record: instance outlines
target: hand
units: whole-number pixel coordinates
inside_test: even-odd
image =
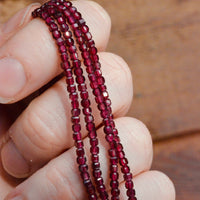
[[[39,5],[33,4],[15,15],[6,25],[1,26],[0,35],[0,103],[0,136],[1,154],[0,177],[0,199],[15,200],[46,200],[87,199],[87,195],[79,175],[73,143],[71,127],[71,105],[66,88],[65,78],[58,75],[62,72],[59,66],[60,61],[54,41],[43,21],[38,19],[30,20],[31,12]],[[109,38],[111,24],[109,16],[100,6],[93,2],[81,1],[75,1],[74,3],[88,23],[99,51],[99,55],[109,94],[112,101],[112,108],[116,124],[132,170],[138,200],[175,200],[175,194],[173,185],[167,176],[160,172],[154,171],[149,171],[152,161],[152,142],[149,132],[143,123],[133,118],[124,117],[132,103],[133,91],[131,73],[126,63],[118,56],[110,53],[104,52]],[[108,188],[109,182],[108,170],[109,162],[106,152],[109,146],[104,138],[100,115],[93,99],[91,99],[100,145],[101,152],[100,156],[103,175]],[[89,155],[89,146],[86,129],[82,128],[82,132],[86,149],[86,155]],[[120,179],[121,199],[126,199],[123,180],[121,175]],[[84,128],[83,118],[81,123]]]

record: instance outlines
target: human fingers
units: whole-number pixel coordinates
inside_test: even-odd
[[[59,65],[60,61],[57,50],[57,47],[47,27],[43,21],[39,19],[34,19],[20,30],[0,48],[0,103],[12,103],[20,100],[40,88],[61,72]],[[80,11],[87,22],[96,43],[97,48],[101,51],[106,47],[110,32],[110,27],[111,25],[109,16],[104,10],[104,9],[97,4],[91,1],[73,1],[73,3],[78,9]]]
[[[5,200],[10,200],[15,197],[20,199],[36,200],[34,199],[46,200],[50,199],[54,200],[77,199],[86,199],[87,197],[82,181],[79,174],[78,169],[76,162],[75,147],[72,148],[53,160],[49,162],[46,166],[39,170],[24,182],[15,189]],[[149,170],[152,160],[152,144],[151,137],[147,129],[144,124],[137,120],[133,118],[127,117],[119,118],[115,120],[117,129],[118,128],[120,137],[125,149],[126,155],[129,161],[129,165],[134,176],[143,172]],[[107,155],[108,145],[104,138],[103,128],[101,127],[98,131],[99,144],[100,150],[100,160],[102,172],[106,187],[108,187],[109,183],[109,159]],[[84,141],[85,150],[87,157],[90,157],[89,139],[87,137]],[[123,180],[122,175],[120,175],[119,180],[121,183]]]
[[[16,177],[24,177],[29,175],[39,168],[45,163],[59,154],[64,150],[71,147],[74,143],[72,138],[71,121],[71,103],[68,97],[65,78],[64,78],[50,88],[44,93],[34,100],[15,122],[8,131],[5,137],[7,142],[1,152],[1,157],[3,161],[3,165],[7,172]],[[125,115],[129,108],[132,102],[133,93],[132,78],[130,70],[127,64],[119,56],[109,53],[101,52],[103,53],[99,53],[100,60],[102,64],[102,72],[104,75],[112,104],[112,108],[114,117],[117,117]],[[93,98],[90,98],[91,102],[91,106],[95,120],[96,128],[100,125],[102,121],[99,111]],[[84,118],[81,116],[81,124],[83,137],[86,137],[88,131],[86,130],[85,125]],[[89,96],[93,96],[92,90],[88,90]],[[87,80],[86,84],[88,85],[89,81]]]
[[[174,186],[171,180],[164,174],[158,171],[147,171],[133,178],[133,180],[135,187],[136,195],[138,200],[175,200],[175,191]],[[127,199],[126,194],[126,189],[125,184],[126,183],[122,182],[119,187],[121,191],[120,199],[124,200]]]
[[[26,25],[31,19],[31,14],[33,10],[40,6],[40,4],[38,3],[33,3],[28,6],[27,7],[20,10],[11,18],[5,23],[4,24],[0,24],[0,47],[6,41],[14,34]]]

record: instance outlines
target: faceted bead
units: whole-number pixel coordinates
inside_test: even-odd
[[[133,187],[133,181],[131,180],[126,182],[125,183],[125,187],[128,189],[132,189]]]
[[[51,17],[47,17],[45,21],[46,21],[47,25],[49,25],[53,23],[54,23],[54,21]]]
[[[72,109],[71,114],[72,112],[72,116],[79,116],[81,112],[81,110],[79,109]]]
[[[75,23],[71,25],[71,27],[75,32],[75,30],[79,30],[79,26],[78,23]],[[79,36],[80,37],[82,34]],[[77,35],[77,37],[78,37],[78,36]]]
[[[66,7],[63,5],[59,5],[58,8],[58,10],[62,12],[62,11],[66,10]]]
[[[114,189],[119,187],[119,182],[117,181],[113,181],[113,179],[110,183],[111,188],[113,188]]]
[[[90,59],[85,59],[84,62],[85,67],[86,66],[90,66],[92,63]]]
[[[79,167],[80,172],[86,172],[88,170],[88,166],[85,164],[81,165]],[[81,147],[80,149],[82,149]]]
[[[58,45],[60,46],[64,45],[64,40],[61,38],[59,38],[56,40]]]
[[[71,119],[72,123],[80,123],[80,117],[76,116],[73,116]]]
[[[90,83],[91,88],[94,89],[98,88],[98,84],[95,80],[95,82]]]
[[[85,108],[88,108],[91,104],[89,100],[87,99],[85,99],[81,101],[81,105]]]
[[[94,62],[98,62],[99,60],[99,56],[98,55],[94,55],[93,54],[92,59]]]
[[[123,167],[124,166],[128,164],[128,160],[126,158],[122,158],[121,160],[120,158],[120,163]]]
[[[67,86],[68,93],[69,92],[71,93],[76,92],[76,85],[72,84],[74,85]]]
[[[107,134],[112,134],[112,127],[110,126],[105,126],[104,128],[104,132]]]
[[[81,141],[76,141],[76,147],[79,148],[83,148],[84,146],[83,142],[80,140]]]
[[[59,48],[59,50],[62,54],[63,53],[67,51],[65,46],[63,45],[62,44]]]
[[[93,110],[89,107],[87,108],[83,108],[83,113],[86,115],[90,115],[92,111]]]
[[[88,76],[91,82],[92,82],[96,81],[96,77],[95,74],[89,74]],[[101,94],[99,90],[99,96]],[[97,90],[99,89],[94,89]]]
[[[90,32],[87,32],[85,35],[85,36],[88,41],[92,39],[92,36]]]
[[[93,194],[89,197],[89,200],[97,200],[97,196]]]
[[[44,12],[43,11],[41,16],[44,20],[47,19],[48,15],[48,13]]]
[[[73,133],[73,139],[76,141],[78,141],[82,139],[81,133],[80,132],[77,132]]]
[[[82,17],[79,21],[80,26],[81,25],[84,25],[86,23],[84,19]]]
[[[135,194],[135,190],[133,189],[128,189],[127,191],[127,195],[130,196],[134,196]]]
[[[99,147],[91,147],[90,150],[91,153],[94,154],[99,154]]]
[[[75,45],[73,45],[69,47],[69,52],[71,53],[75,53],[76,51],[77,50]]]
[[[109,155],[112,157],[116,157],[117,155],[116,149],[110,149],[109,151]]]
[[[68,23],[70,24],[74,24],[76,21],[74,17],[70,16],[68,18]]]
[[[94,69],[92,65],[89,66],[87,66],[86,70],[88,74],[93,74],[94,73]],[[96,82],[98,82],[96,81]],[[98,83],[97,84],[98,84]]]
[[[114,165],[118,164],[118,157],[111,157],[110,160],[112,165]]]
[[[72,62],[73,68],[76,68],[74,69],[79,68],[80,68],[81,64],[81,62],[78,58],[77,60],[73,60]]]
[[[83,172],[82,175],[83,180],[88,180],[90,177],[88,172]]]
[[[68,7],[68,8],[72,6],[72,3],[69,1],[65,2],[64,1],[64,6]]]
[[[122,167],[122,172],[125,173],[130,173],[130,168],[126,165]]]
[[[92,131],[95,127],[94,123],[90,122],[92,123],[87,123],[86,127],[88,131]]]
[[[60,26],[60,30],[64,33],[68,31],[69,30],[69,26],[68,25],[64,23],[65,24],[61,24]]]
[[[94,121],[94,117],[91,115],[86,115],[85,117],[85,121],[88,123],[90,123]]]
[[[117,151],[119,152],[123,150],[123,147],[121,143],[120,143],[118,144],[117,145]]]
[[[101,64],[98,62],[96,62],[95,65],[95,69],[101,69]]]
[[[104,85],[100,85],[100,87],[99,85],[100,89],[102,92],[106,91],[107,87]]]
[[[72,35],[71,31],[65,31],[67,32],[63,32],[65,33],[63,34],[65,39],[71,38],[72,36]]]
[[[102,112],[101,110],[101,117],[104,118],[108,117],[109,113],[107,110],[103,110]]]
[[[109,97],[109,96],[107,91],[104,91],[102,94],[105,100],[106,99]]]
[[[83,83],[78,86],[79,91],[83,91],[82,92],[87,90],[87,87],[85,83]]]
[[[68,61],[66,62],[61,63],[61,66],[63,70],[65,70],[70,69],[71,72],[70,65],[70,63]]]
[[[77,92],[73,92],[75,93],[72,93],[69,95],[71,100],[76,101],[74,100],[78,100],[78,96]]]
[[[84,43],[84,41],[83,37],[79,37],[78,36],[77,41],[79,44],[80,45]]]
[[[77,160],[78,164],[82,165],[86,163],[86,158],[84,157],[78,157]]]
[[[73,77],[67,77],[66,80],[67,84],[72,85],[74,84],[74,80]]]
[[[111,192],[112,195],[115,196],[119,196],[120,192],[120,190],[118,189],[112,189]]]
[[[101,92],[99,88],[97,88],[93,90],[93,94],[96,96],[102,95],[101,94]],[[93,76],[92,75],[92,77],[93,77]]]
[[[63,11],[63,13],[67,18],[71,15],[70,11],[66,9],[66,10]],[[66,7],[67,7],[67,6],[66,5]]]
[[[56,30],[58,30],[58,28],[57,24],[53,23],[51,25],[50,23],[49,30],[52,32]]]
[[[74,124],[72,127],[73,131],[75,132],[79,132],[81,129],[81,125],[79,124]]]
[[[90,48],[95,46],[95,44],[94,40],[90,39],[88,42],[88,45]],[[89,36],[91,35],[90,33]]]
[[[111,164],[110,170],[113,172],[118,172],[118,165],[116,164],[112,165]]]
[[[83,33],[87,33],[89,30],[88,26],[87,25],[83,25],[81,28],[81,30]]]
[[[72,53],[71,52],[70,57],[72,60],[77,60],[78,58],[78,54],[76,53]]]
[[[74,13],[78,10],[73,6],[71,6],[69,9],[71,13]]]
[[[82,17],[81,14],[79,12],[75,12],[73,15],[76,20],[82,19],[80,18]]]
[[[114,181],[116,181],[117,180],[119,176],[117,172],[113,172],[115,173],[110,174],[110,178]]]
[[[62,17],[60,17],[57,19],[59,25],[60,24],[64,24],[65,22],[64,18]]]
[[[103,178],[101,177],[97,179],[96,179],[98,187],[99,186],[103,184]]]
[[[95,75],[98,77],[102,76],[102,73],[100,69],[98,69],[95,71]]]
[[[79,102],[77,101],[75,101],[71,103],[73,108],[79,108]]]
[[[119,153],[118,151],[118,157],[121,159],[123,159],[125,155],[124,151],[120,151]]]
[[[128,174],[124,174],[124,179],[127,181],[133,180],[131,179],[133,178],[131,173],[126,173]]]
[[[106,109],[106,107],[104,103],[102,103],[98,105],[98,109],[101,111]]]
[[[88,135],[91,139],[95,139],[97,136],[97,134],[95,130],[91,131],[88,133]]]
[[[83,53],[81,54],[84,59],[88,59],[90,56],[88,51],[83,51],[85,52],[81,52]]]
[[[93,173],[95,177],[98,177],[98,179],[101,175],[101,170],[100,169],[96,169]],[[93,163],[98,162],[99,162],[99,156],[97,155],[92,155],[92,162],[95,162]]]
[[[56,40],[57,39],[61,37],[61,33],[57,30],[53,31],[53,36]]]
[[[83,72],[83,69],[79,67],[77,68],[75,68],[74,72],[76,76],[82,76]]]
[[[107,99],[106,98],[105,103],[108,107],[111,106],[111,100],[109,99]]]
[[[92,55],[96,55],[97,53],[97,48],[96,47],[92,47],[90,50],[90,52]]]
[[[65,51],[64,53],[61,53],[61,56],[62,62],[68,62],[70,67],[70,63],[68,61],[68,55]]]
[[[81,98],[84,99],[88,99],[89,95],[87,91],[83,91],[85,92],[81,92]]]
[[[67,45],[70,46],[74,45],[74,40],[71,38],[66,38],[66,40],[65,40]]]
[[[90,143],[92,147],[94,147],[98,145],[98,139],[96,138],[94,138],[90,140]]]
[[[75,30],[74,33],[76,37],[81,37],[82,34],[80,30]]]
[[[81,44],[79,47],[80,51],[87,51],[87,45],[85,44]]]

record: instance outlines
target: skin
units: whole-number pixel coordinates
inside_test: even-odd
[[[34,4],[16,13],[5,25],[0,25],[0,59],[4,59],[0,64],[0,73],[3,65],[7,66],[0,76],[0,83],[5,86],[0,88],[0,140],[1,150],[0,173],[0,199],[11,200],[33,200],[37,199],[45,200],[88,199],[82,184],[77,167],[74,144],[71,136],[70,109],[70,103],[66,89],[65,79],[61,76],[53,79],[61,73],[59,66],[60,61],[58,55],[56,46],[44,22],[38,19],[31,20],[31,12],[40,5]],[[115,123],[124,146],[131,170],[134,176],[135,189],[139,200],[175,200],[175,192],[173,184],[169,178],[161,172],[150,170],[153,155],[151,135],[145,125],[137,119],[125,116],[132,102],[133,94],[133,89],[131,73],[128,66],[122,58],[112,53],[105,52],[110,33],[111,21],[105,10],[96,3],[81,0],[73,2],[87,22],[97,46],[104,76],[112,104],[112,108],[115,119]],[[99,141],[101,166],[106,186],[109,187],[109,161],[106,153],[108,146],[104,138],[103,128],[95,102],[91,99],[91,105],[95,119]],[[89,144],[85,127],[82,130],[87,156],[89,156]],[[120,175],[121,199],[127,199],[122,175]],[[15,61],[6,60],[15,57]],[[23,67],[16,67],[20,62]],[[83,128],[84,120],[80,119]]]

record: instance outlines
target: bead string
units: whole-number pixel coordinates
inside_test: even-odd
[[[70,63],[68,60],[68,53],[70,53],[71,62],[74,69],[74,73],[76,76],[76,80],[82,101],[81,103],[85,117],[86,126],[89,133],[90,142],[91,146],[93,175],[96,183],[100,198],[106,200],[108,199],[108,195],[106,191],[100,168],[98,141],[93,117],[85,81],[81,67],[81,63],[78,57],[77,50],[72,37],[72,33],[69,29],[69,27],[66,23],[66,19],[73,32],[84,62],[90,83],[94,96],[102,117],[104,126],[104,131],[106,135],[106,139],[110,145],[109,156],[110,154],[110,168],[111,172],[110,176],[111,180],[110,184],[111,188],[112,200],[118,200],[120,192],[118,188],[119,185],[118,180],[118,161],[121,166],[121,170],[124,175],[125,185],[127,189],[127,195],[129,200],[136,200],[135,193],[133,186],[132,175],[128,166],[128,161],[123,150],[113,118],[110,99],[105,84],[105,80],[102,75],[101,68],[94,41],[87,25],[85,21],[77,10],[72,4],[71,2],[63,0],[51,0],[33,12],[33,17],[39,17],[44,20],[49,27],[55,40],[56,39],[61,55],[63,69],[67,78],[66,83],[67,81],[69,96],[72,103],[72,121],[73,125],[72,128],[74,132],[73,134],[77,150],[77,161],[79,165],[79,168],[83,182],[87,189],[88,193],[89,199],[97,199],[95,189],[91,181],[86,162],[81,133],[80,118],[80,112],[77,92],[73,77]],[[67,50],[66,45],[68,47],[68,51]]]

